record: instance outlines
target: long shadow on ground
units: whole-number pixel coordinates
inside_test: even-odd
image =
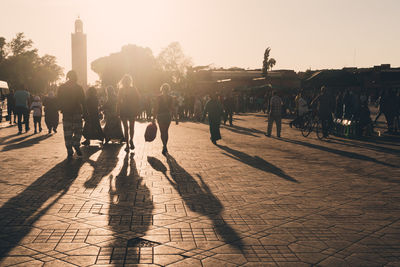
[[[151,241],[140,238],[144,236],[152,223],[152,212],[154,207],[149,189],[141,176],[139,175],[133,154],[126,153],[121,170],[115,177],[110,176],[109,207],[109,225],[117,237],[119,234],[130,231],[135,233],[138,237],[128,240],[122,237],[116,238],[111,245],[115,251],[124,251],[125,255],[121,263],[123,266],[127,264],[139,264],[141,256],[141,248],[143,243],[151,243]],[[111,258],[111,263],[121,261],[120,255],[112,253]]]
[[[0,145],[4,143],[2,142],[6,142],[5,141],[18,135],[18,133],[13,133],[15,134],[7,135],[9,136],[0,137]],[[10,141],[7,141],[8,144]]]
[[[255,137],[261,137],[257,135],[255,134],[263,134],[265,133],[261,131],[253,128],[248,128],[235,125],[230,126],[226,125],[221,125],[221,128],[226,129],[232,132],[240,134],[247,135]]]
[[[4,147],[3,147],[2,151],[7,151],[11,150],[24,148],[35,145],[44,140],[52,136],[50,135],[40,135],[33,138],[17,143],[12,143]],[[22,139],[24,139],[30,136],[27,136]],[[12,140],[13,141],[17,139]]]
[[[226,152],[227,153],[222,153],[225,155],[248,165],[254,168],[261,170],[265,172],[271,173],[286,180],[297,183],[299,182],[294,178],[287,174],[281,169],[278,167],[272,164],[257,156],[251,156],[241,151],[236,150],[222,145],[216,145],[220,148]]]
[[[109,145],[105,145],[96,161],[88,159],[87,161],[93,168],[93,172],[89,180],[86,181],[84,185],[87,188],[96,188],[101,181],[103,177],[107,176],[116,166],[118,162],[118,155],[121,149],[121,145],[111,144]]]
[[[85,158],[69,161],[65,160],[59,163],[36,180],[24,190],[20,193],[6,202],[0,209],[1,218],[0,219],[0,259],[3,259],[33,228],[33,224],[39,219],[60,199],[66,194],[78,175],[79,171],[85,162]],[[86,158],[97,151],[97,149],[92,148],[83,150]],[[41,207],[50,199],[53,199],[45,207]]]
[[[223,211],[223,205],[219,200],[212,192],[208,186],[203,180],[201,176],[196,174],[200,181],[200,184],[196,181],[192,175],[187,172],[184,168],[180,166],[177,162],[171,155],[167,155],[167,161],[170,171],[171,179],[167,174],[167,168],[161,161],[153,157],[148,157],[148,161],[154,169],[164,174],[165,177],[180,195],[190,209],[191,211],[200,213],[206,216],[211,220],[218,235],[222,237],[225,242],[230,244],[240,250],[243,248],[243,244],[237,232],[227,224],[224,223],[220,213]]]
[[[20,142],[34,135],[35,134],[26,134],[24,135],[14,139],[9,140],[3,143],[2,145],[7,145],[15,143]],[[14,137],[12,136],[16,136],[19,134],[14,134],[6,137],[2,137],[0,140],[2,142],[8,139]]]
[[[319,145],[301,141],[297,140],[294,140],[286,138],[274,138],[277,140],[294,144],[301,145],[307,147],[316,149],[327,152],[346,157],[353,159],[355,159],[372,162],[375,163],[385,166],[395,168],[399,168],[399,166],[384,162],[378,160],[374,158],[368,156],[342,150],[340,150]]]
[[[357,141],[349,140],[334,138],[330,138],[326,140],[325,141],[325,142],[338,144],[340,145],[352,147],[369,149],[375,151],[386,153],[394,155],[400,156],[400,149],[391,148],[368,143],[361,142],[365,140],[361,139],[358,143]]]

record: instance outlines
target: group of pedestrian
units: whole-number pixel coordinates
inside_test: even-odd
[[[383,114],[386,118],[388,133],[394,133],[400,131],[400,91],[396,92],[390,89],[383,90],[381,95],[377,101],[379,108],[379,112],[374,121],[372,121],[369,106],[371,100],[371,96],[367,96],[366,92],[358,92],[350,89],[342,91],[329,91],[327,87],[323,86],[318,94],[310,100],[305,97],[303,92],[300,92],[295,98],[297,115],[295,119],[289,123],[290,127],[302,127],[304,120],[304,115],[309,111],[318,116],[322,123],[323,132],[324,136],[327,136],[330,128],[332,128],[334,118],[338,121],[350,121],[355,127],[355,134],[358,136],[367,135],[371,135],[373,131],[373,127],[379,117]]]
[[[22,125],[25,124],[25,131],[29,132],[29,113],[33,111],[35,133],[42,131],[42,111],[44,106],[45,120],[49,133],[57,133],[58,119],[58,111],[62,111],[65,146],[67,150],[68,158],[72,158],[75,150],[78,157],[82,155],[80,148],[81,144],[88,146],[92,140],[100,140],[104,145],[114,140],[126,144],[125,151],[129,152],[135,149],[134,141],[135,121],[143,115],[142,105],[145,101],[145,118],[153,122],[157,121],[163,146],[162,151],[164,155],[168,153],[167,146],[171,121],[186,117],[191,117],[203,122],[208,115],[211,142],[216,145],[221,138],[220,127],[221,123],[233,125],[233,116],[235,109],[235,97],[230,94],[219,97],[216,93],[202,97],[198,96],[185,103],[185,99],[172,94],[170,85],[166,83],[160,87],[160,94],[154,98],[147,96],[142,97],[130,75],[124,75],[117,89],[109,85],[106,89],[106,98],[101,100],[95,87],[88,87],[86,94],[81,86],[77,84],[77,74],[71,70],[67,74],[67,81],[58,88],[57,95],[51,92],[42,99],[38,96],[32,97],[25,88],[18,88],[15,93],[11,90],[7,98],[10,124],[14,113],[14,119],[18,124],[18,133],[22,134]],[[309,103],[301,91],[294,100],[297,108],[297,116],[289,125],[300,126],[303,122],[303,117],[310,109],[314,111],[322,122],[323,136],[328,136],[333,114],[337,117],[352,119],[357,118],[362,126],[371,122],[366,94],[356,98],[351,90],[347,91],[343,94],[339,93],[334,98],[323,85],[319,94]],[[276,136],[281,138],[282,118],[285,107],[283,99],[277,92],[273,91],[270,99],[264,97],[264,107],[268,113],[268,125],[265,135],[270,138],[274,122],[276,125]],[[380,111],[386,116],[390,129],[396,129],[399,118],[400,97],[386,90],[380,99]],[[103,116],[105,122],[103,127],[100,121]],[[82,136],[86,139],[81,143]]]
[[[25,127],[25,132],[30,131],[29,123],[30,119],[30,114],[32,113],[34,124],[34,132],[35,134],[42,131],[42,125],[43,109],[44,107],[45,118],[45,122],[49,132],[49,134],[56,131],[58,124],[59,117],[58,116],[58,106],[56,98],[53,92],[50,93],[42,99],[40,96],[33,96],[22,86],[17,88],[15,92],[11,89],[7,97],[7,101],[8,119],[10,124],[18,124],[18,134],[22,134],[23,124]]]

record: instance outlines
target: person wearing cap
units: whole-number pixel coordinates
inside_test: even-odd
[[[57,97],[60,109],[63,115],[63,120],[64,140],[68,155],[68,159],[71,159],[73,155],[73,148],[74,148],[78,157],[82,157],[82,153],[80,149],[80,142],[82,135],[82,117],[87,117],[86,114],[87,114],[85,102],[85,95],[82,87],[77,84],[77,75],[75,71],[72,70],[67,73],[67,81],[59,87]]]

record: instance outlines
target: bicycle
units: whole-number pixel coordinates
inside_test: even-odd
[[[319,118],[314,112],[310,111],[304,115],[304,122],[302,127],[301,128],[302,135],[307,138],[314,129],[315,131],[318,139],[321,140],[326,137],[323,132],[322,122]],[[330,126],[328,129],[328,133],[330,133]],[[328,124],[329,126],[329,122],[327,122]]]

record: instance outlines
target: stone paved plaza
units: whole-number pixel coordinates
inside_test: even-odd
[[[400,266],[400,141],[384,138],[360,141],[333,137],[325,141],[318,140],[313,132],[307,139],[294,129],[290,129],[285,120],[281,139],[265,137],[266,119],[262,113],[236,116],[233,127],[222,126],[222,139],[216,147],[209,140],[208,125],[189,122],[171,125],[170,133],[169,156],[162,156],[159,136],[153,143],[145,143],[143,136],[146,123],[136,124],[135,153],[127,154],[118,144],[108,145],[101,149],[93,142],[92,146],[84,149],[84,157],[67,163],[61,124],[56,135],[28,133],[18,136],[16,127],[3,127],[0,131],[0,201],[0,236],[1,266],[137,266],[261,266]]]

